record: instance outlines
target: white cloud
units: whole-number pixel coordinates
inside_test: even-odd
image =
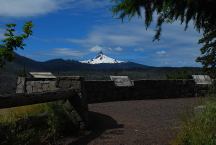
[[[41,15],[45,14],[62,9],[64,9],[68,3],[69,2],[74,1],[72,0],[0,0],[0,16],[5,17],[25,17]]]
[[[103,50],[104,49],[100,46],[97,45],[89,49],[91,53],[92,52],[98,52]]]
[[[108,51],[113,51],[113,48],[109,48],[111,47],[107,48]]]
[[[104,47],[97,45],[96,45],[88,50],[91,52],[98,52],[102,51],[107,52],[115,52],[113,51],[118,52],[124,51],[123,50],[123,48],[121,47],[113,47],[115,48],[108,47]]]
[[[102,51],[106,53],[109,52],[107,53],[114,52],[122,52],[123,50],[123,48],[121,47],[113,47],[115,48],[108,47],[104,47],[97,45],[89,49],[90,52],[98,52]]]
[[[115,47],[117,48],[114,48],[114,50],[119,52],[123,51],[123,48],[119,47]]]
[[[108,0],[74,0],[73,3],[74,4],[70,7],[73,8],[81,10],[85,10],[98,9],[106,7],[110,5],[110,1]]]
[[[141,48],[135,48],[134,51],[138,52],[142,52],[146,49],[139,47]]]
[[[52,55],[61,56],[70,56],[77,57],[85,55],[86,53],[80,51],[74,50],[73,50],[70,48],[55,48],[55,50],[54,48],[50,54]]]
[[[90,32],[83,38],[74,38],[68,39],[69,42],[81,45],[85,47],[90,47],[95,45],[99,45],[109,47],[131,47],[138,46],[144,42],[150,40],[152,43],[152,38],[154,34],[154,31],[150,29],[149,31],[146,31],[143,25],[144,24],[121,24],[117,23],[119,24],[94,26]]]
[[[155,32],[153,28],[149,28],[146,32],[143,22],[137,21],[133,22],[121,24],[120,23],[116,24],[102,25],[94,26],[90,32],[83,38],[69,39],[69,42],[81,45],[85,48],[92,46],[98,45],[103,46],[108,50],[113,53],[117,47],[124,48],[124,55],[128,55],[128,59],[130,59],[131,55],[135,55],[143,58],[141,63],[149,63],[149,65],[160,66],[166,65],[169,66],[197,66],[197,63],[195,61],[196,57],[200,54],[199,50],[200,46],[197,42],[201,34],[199,34],[190,26],[188,30],[184,32],[184,26],[182,26],[176,22],[172,24],[165,24],[163,28],[161,39],[158,43],[158,41],[152,42]]]
[[[110,6],[111,2],[106,0],[0,0],[0,16],[5,17],[28,17],[42,15],[56,11],[69,8],[73,10],[73,14],[77,14],[95,9],[105,9],[103,8],[109,9],[108,6]]]
[[[167,54],[167,52],[163,50],[159,51],[157,51],[156,54],[158,55],[163,56]]]
[[[85,47],[89,47],[97,45],[99,45],[113,48],[114,47],[131,47],[135,50],[133,51],[144,51],[141,49],[147,49],[150,47],[155,49],[160,48],[169,48],[184,45],[192,46],[191,45],[197,44],[197,43],[199,36],[193,29],[188,29],[188,31],[184,32],[184,27],[179,25],[180,24],[165,25],[165,26],[162,33],[161,40],[158,42],[152,42],[155,32],[153,28],[149,28],[146,32],[146,30],[143,23],[138,21],[139,22],[121,24],[107,25],[94,26],[90,32],[83,38],[72,38],[67,40],[72,43],[81,45]]]

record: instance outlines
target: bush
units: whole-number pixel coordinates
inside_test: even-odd
[[[173,141],[173,145],[216,145],[216,101],[211,101],[207,103],[206,102],[205,108],[202,112],[194,114],[192,118],[185,121],[181,131],[180,132],[175,141]]]
[[[215,93],[216,95],[216,80],[214,80],[212,85],[210,86],[209,87],[208,94],[207,95],[213,98],[216,97]]]
[[[0,110],[0,144],[3,145],[39,145],[37,144],[43,145],[52,144],[50,145],[56,144],[56,140],[62,136],[77,132],[78,128],[72,123],[63,106],[62,103],[47,103],[45,104],[33,105],[8,109],[4,109]]]

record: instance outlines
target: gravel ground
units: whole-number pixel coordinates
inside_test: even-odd
[[[180,99],[170,99],[148,100],[127,101],[92,104],[89,105],[90,115],[90,123],[89,124],[91,132],[70,145],[168,145],[172,139],[174,139],[179,129],[181,122],[182,118],[192,110],[193,106],[199,102],[199,99],[195,98],[182,98]]]

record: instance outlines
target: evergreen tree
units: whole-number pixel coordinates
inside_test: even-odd
[[[215,75],[216,57],[216,9],[215,11],[216,4],[216,0],[112,0],[115,4],[113,8],[113,13],[123,20],[127,17],[130,19],[136,16],[142,16],[142,9],[144,9],[144,13],[145,25],[147,29],[152,22],[154,14],[157,14],[156,33],[153,40],[159,40],[160,38],[163,23],[171,23],[175,21],[179,21],[185,24],[185,30],[186,30],[190,21],[193,21],[194,27],[198,32],[203,32],[203,37],[198,41],[204,45],[201,49],[201,56],[197,58],[197,61],[202,63],[205,69]]]

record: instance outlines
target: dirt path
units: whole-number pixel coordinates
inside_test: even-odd
[[[94,104],[89,105],[90,115],[90,125],[92,132],[72,144],[73,145],[167,145],[175,137],[180,125],[180,122],[182,118],[187,112],[191,110],[194,105],[198,103],[198,99],[192,98],[186,98],[182,99],[172,99],[150,100],[128,101],[118,102],[114,102]]]

